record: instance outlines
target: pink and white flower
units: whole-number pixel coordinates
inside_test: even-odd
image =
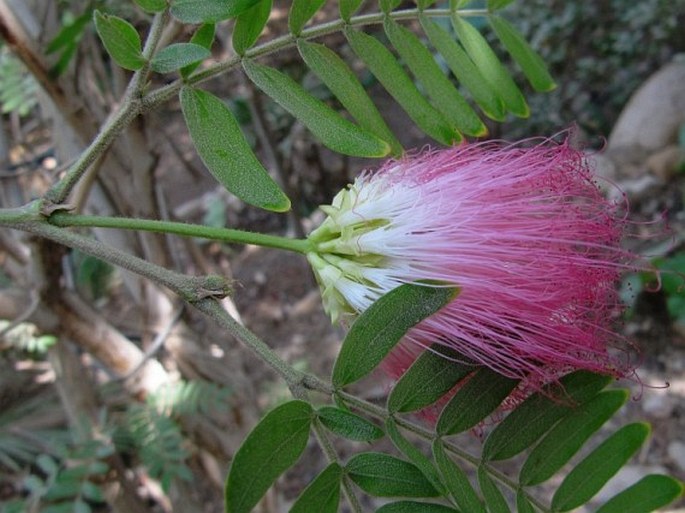
[[[620,206],[604,198],[582,153],[565,143],[557,144],[546,140],[535,144],[475,143],[391,161],[375,173],[367,172],[335,197],[331,205],[322,207],[328,218],[308,237],[316,249],[308,257],[322,290],[326,310],[334,319],[362,312],[379,297],[400,284],[420,280],[437,280],[458,285],[462,291],[450,305],[412,329],[408,335],[407,358],[396,355],[388,365],[392,374],[400,375],[417,351],[435,342],[454,348],[457,352],[502,374],[541,383],[576,368],[622,376],[631,368],[628,362],[610,349],[624,341],[611,328],[620,306],[615,287],[622,271],[630,266],[635,256],[619,247],[627,225]]]

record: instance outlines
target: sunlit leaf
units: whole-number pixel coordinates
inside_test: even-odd
[[[598,509],[596,513],[650,513],[672,502],[683,495],[684,488],[682,483],[668,476],[653,474],[643,478],[635,484],[618,494]]]
[[[574,409],[551,429],[533,449],[522,467],[519,479],[522,484],[526,486],[538,484],[548,479],[556,472],[580,449],[587,439],[599,429],[625,402],[628,396],[628,392],[624,390],[611,390],[602,392],[586,403]]]
[[[348,476],[363,490],[372,496],[383,497],[433,497],[439,495],[432,485],[414,465],[406,461],[381,453],[368,452],[354,455],[345,467]]]
[[[304,26],[316,13],[323,5],[326,0],[293,0],[289,11],[288,24],[290,32],[298,36]]]
[[[287,211],[290,207],[290,202],[254,155],[239,126],[233,115],[224,102],[207,92],[186,87],[181,90],[180,96],[182,111],[192,139],[200,157],[213,175],[228,190],[246,202],[265,209],[280,212]]]
[[[649,425],[644,423],[635,423],[624,426],[595,449],[568,474],[554,495],[551,508],[555,511],[569,511],[586,503],[608,482],[635,453],[641,446],[649,435],[650,429]]]
[[[173,16],[180,21],[186,23],[213,23],[235,17],[239,15],[261,0],[171,0],[171,6],[170,11]]]
[[[240,14],[236,19],[232,35],[232,43],[235,50],[238,55],[242,55],[256,42],[263,30],[268,20],[272,7],[272,0],[261,0],[249,9]]]
[[[470,93],[475,101],[486,115],[492,119],[499,121],[504,120],[506,113],[503,102],[493,89],[467,54],[448,32],[426,16],[420,15],[420,21],[423,29],[431,43],[442,57],[452,73],[457,79]]]
[[[424,43],[417,38],[412,32],[398,24],[390,18],[386,18],[384,22],[385,31],[391,43],[407,66],[422,85],[433,104],[457,129],[469,135],[481,136],[487,133],[486,127],[439,67]]]
[[[597,374],[584,371],[577,371],[561,378],[558,385],[554,384],[549,386],[543,391],[529,397],[496,426],[486,440],[483,449],[483,460],[501,460],[510,458],[531,446],[560,419],[574,408],[586,402],[595,396],[613,380],[610,376]]]
[[[419,284],[404,284],[388,292],[373,304],[357,318],[344,340],[333,369],[332,383],[339,388],[354,382],[369,374],[388,354],[411,327],[433,314],[453,300],[460,289],[446,286],[430,286]]]
[[[542,92],[546,92],[554,89],[556,85],[549,73],[546,65],[542,58],[534,51],[523,37],[509,22],[502,18],[497,16],[490,16],[489,20],[495,32],[512,57],[518,64],[535,90]]]
[[[342,477],[342,469],[337,463],[333,462],[311,482],[298,498],[289,511],[289,513],[336,513],[338,509],[340,494],[340,485]]]
[[[383,431],[376,425],[361,417],[348,411],[338,408],[325,406],[318,409],[316,413],[322,424],[328,428],[332,432],[350,440],[359,441],[371,441],[380,438],[384,435]]]
[[[442,114],[429,103],[419,91],[393,55],[382,43],[372,36],[355,30],[346,30],[345,34],[353,50],[390,94],[402,107],[419,128],[431,137],[442,144],[449,145],[459,140],[459,135]]]
[[[439,344],[435,344],[423,352],[397,382],[388,397],[388,411],[393,412],[408,412],[415,411],[430,405],[442,397],[467,375],[475,370],[475,366],[463,363],[463,358],[449,349]]]
[[[436,431],[442,436],[455,434],[465,431],[475,426],[493,412],[511,392],[519,382],[503,376],[483,366],[473,374],[459,389],[443,409],[436,425]]]
[[[183,67],[196,63],[198,63],[212,55],[206,47],[191,43],[174,43],[160,50],[153,58],[151,62],[151,66],[152,70],[158,73],[169,73],[178,70]]]
[[[359,125],[390,145],[394,155],[400,155],[404,149],[387,126],[374,104],[357,78],[344,61],[324,45],[298,40],[298,48],[303,59],[309,68],[318,76],[359,124]]]
[[[465,472],[448,457],[443,444],[440,440],[436,440],[433,444],[433,454],[439,470],[450,493],[461,510],[465,512],[474,513],[487,513],[478,495],[471,484]]]
[[[108,53],[116,63],[124,69],[135,70],[142,68],[145,63],[145,59],[142,54],[140,37],[137,31],[130,23],[123,19],[112,15],[104,14],[96,10],[94,13],[94,17],[96,29],[99,36]]]
[[[311,406],[304,401],[294,400],[272,409],[254,428],[243,442],[234,456],[226,483],[225,494],[225,513],[248,513],[259,501],[276,479],[299,459],[306,446],[313,414]]]
[[[350,122],[325,104],[313,96],[288,76],[276,69],[258,64],[248,60],[243,60],[243,66],[248,76],[262,91],[273,99],[305,125],[322,143],[336,152],[354,156],[379,157],[386,155],[390,149],[388,144],[366,131]]]
[[[521,92],[512,79],[508,72],[501,63],[485,39],[476,28],[459,16],[453,16],[452,21],[458,36],[470,57],[488,82],[503,100],[506,108],[516,116],[525,117],[529,116],[529,109]]]

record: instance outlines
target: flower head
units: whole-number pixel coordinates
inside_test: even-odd
[[[543,382],[577,368],[622,376],[630,367],[608,350],[622,339],[610,327],[619,306],[615,284],[634,256],[619,247],[626,223],[619,206],[603,198],[583,154],[564,143],[543,142],[532,146],[488,142],[464,145],[389,162],[376,173],[367,172],[335,197],[331,205],[322,207],[328,218],[308,237],[316,249],[308,257],[321,287],[326,310],[334,319],[362,312],[379,297],[400,284],[420,280],[434,280],[456,284],[462,291],[452,303],[411,330],[406,339],[420,349],[435,342],[449,346],[468,358],[508,376]],[[402,358],[395,358],[395,375],[403,372]]]

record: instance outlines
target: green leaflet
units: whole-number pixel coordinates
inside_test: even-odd
[[[413,464],[386,454],[371,452],[354,455],[345,467],[348,476],[363,490],[372,496],[383,497],[433,497],[440,495],[431,484]]]
[[[672,502],[683,495],[684,488],[682,483],[668,476],[655,474],[646,476],[638,482],[614,497],[598,509],[596,513],[650,513]]]
[[[473,374],[458,390],[442,411],[436,426],[436,432],[442,436],[457,434],[467,430],[475,426],[495,410],[517,385],[519,381],[507,378],[483,366]]]
[[[277,478],[297,461],[306,447],[313,414],[312,408],[309,404],[299,400],[293,400],[274,409],[265,416],[250,433],[240,446],[233,459],[226,482],[225,495],[225,513],[249,513]]]
[[[591,399],[611,382],[612,378],[609,376],[591,373],[586,371],[578,371],[562,377],[559,382],[559,386],[548,386],[544,392],[535,394],[527,399],[498,424],[485,441],[483,449],[483,461],[509,459],[532,445],[560,419],[574,408]]]
[[[422,10],[429,8],[436,0],[417,0],[416,2],[419,9]]]
[[[290,32],[295,35],[298,36],[304,26],[316,13],[323,5],[326,0],[293,0],[289,13],[288,24]]]
[[[624,390],[611,390],[602,392],[586,403],[574,409],[553,427],[530,453],[521,470],[519,480],[522,485],[527,486],[538,484],[548,479],[562,467],[582,446],[625,402],[628,397],[628,392]]]
[[[142,54],[140,37],[138,33],[132,25],[126,21],[118,17],[112,15],[102,14],[99,10],[94,10],[94,18],[96,30],[105,48],[114,61],[121,67],[125,69],[134,71],[142,68],[146,61]]]
[[[394,419],[390,418],[386,421],[386,430],[395,447],[415,465],[441,495],[445,496],[447,491],[436,469],[430,459],[426,456],[415,446],[404,437],[400,432]]]
[[[475,101],[487,116],[497,121],[504,121],[506,113],[503,101],[496,93],[467,54],[448,32],[426,16],[420,14],[419,18],[423,29],[431,43],[443,58],[452,73],[457,79],[470,93]]]
[[[207,58],[211,55],[210,51],[205,47],[192,43],[174,43],[162,49],[155,55],[151,61],[151,66],[152,70],[158,73],[169,73],[192,64],[198,63]]]
[[[488,130],[463,97],[444,74],[425,45],[412,32],[398,24],[389,17],[384,20],[385,31],[391,43],[407,66],[426,91],[434,106],[459,130],[469,135],[476,136],[484,136]]]
[[[215,25],[211,23],[200,25],[191,38],[190,43],[197,45],[206,49],[210,54],[215,35]],[[199,66],[200,62],[196,62],[181,68],[181,74],[183,78],[187,78]]]
[[[395,57],[383,44],[373,37],[364,33],[350,29],[345,31],[346,36],[353,50],[390,94],[401,106],[422,131],[437,141],[445,145],[450,145],[459,140],[459,134],[450,124],[441,113],[430,104],[419,91],[400,65]]]
[[[342,478],[342,469],[337,463],[333,462],[326,467],[307,487],[298,498],[288,513],[336,513],[338,509],[340,494],[340,486]]]
[[[151,12],[151,13],[164,11],[167,6],[166,0],[134,0],[135,3],[142,9],[147,12]]]
[[[238,55],[244,55],[245,51],[251,47],[255,43],[262,32],[268,20],[272,7],[272,0],[261,0],[250,8],[242,13],[236,18],[232,36],[232,43],[235,50]]]
[[[516,504],[518,513],[536,513],[536,511],[522,490],[518,490],[516,497]]]
[[[192,139],[198,153],[207,167],[217,180],[231,192],[246,202],[265,209],[280,212],[288,211],[291,203],[254,155],[231,111],[221,100],[207,92],[184,87],[180,93],[182,111]]]
[[[363,0],[339,0],[339,9],[341,18],[347,22],[349,22],[350,17],[357,11],[361,4]]]
[[[489,513],[510,513],[510,510],[506,500],[503,495],[488,473],[485,467],[481,465],[478,468],[477,474],[480,488],[482,493]]]
[[[497,16],[492,16],[488,18],[497,36],[513,58],[521,68],[532,86],[536,91],[545,92],[553,90],[556,86],[548,71],[544,61],[530,46],[521,35],[509,22],[502,18]]]
[[[390,149],[388,145],[373,135],[348,121],[322,102],[314,97],[289,77],[276,69],[264,66],[248,60],[243,60],[243,67],[248,76],[262,91],[273,99],[305,125],[322,143],[336,152],[354,156],[373,157],[381,157],[387,155]]]
[[[385,123],[374,103],[369,97],[357,78],[344,61],[335,53],[323,45],[300,40],[297,42],[300,54],[307,65],[324,83],[359,124],[363,128],[389,144],[393,155],[398,156],[402,154],[403,148]]]
[[[445,286],[430,286],[419,284],[404,284],[392,290],[383,296],[358,317],[346,336],[333,368],[332,383],[338,389],[362,378],[372,371],[388,354],[411,327],[433,314],[453,300],[457,296],[459,289]]]
[[[490,11],[493,11],[501,9],[505,7],[513,2],[513,0],[487,0],[487,6]]]
[[[170,11],[172,15],[181,22],[190,24],[201,23],[215,23],[227,19],[234,18],[254,5],[261,0],[171,0],[170,5]]]
[[[586,503],[609,481],[643,444],[650,432],[649,424],[642,423],[633,423],[625,426],[616,432],[595,449],[567,475],[554,495],[551,508],[555,511],[569,511]]]
[[[316,413],[322,424],[332,432],[347,439],[357,441],[372,441],[384,436],[383,431],[374,424],[359,416],[348,411],[338,408],[329,406],[325,406],[318,409]]]
[[[440,440],[436,440],[433,444],[433,455],[445,483],[452,497],[462,511],[472,513],[485,513],[486,511],[478,495],[474,489],[464,471],[448,457],[443,444]]]
[[[430,405],[442,397],[467,375],[475,370],[475,366],[462,363],[463,358],[441,345],[435,344],[422,353],[405,373],[399,379],[392,390],[388,398],[388,411],[392,413],[397,412],[409,412],[418,410]]]
[[[412,501],[397,501],[399,502],[388,503],[377,509],[375,513],[459,513],[458,510],[440,504]]]
[[[401,0],[380,0],[379,3],[380,7],[383,12],[387,13],[398,7],[402,2]]]
[[[483,36],[470,23],[455,15],[451,19],[460,40],[473,61],[487,81],[503,100],[506,108],[515,115],[521,117],[528,117],[530,112],[527,104],[522,94]]]

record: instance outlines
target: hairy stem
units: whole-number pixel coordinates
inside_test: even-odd
[[[117,217],[79,215],[57,212],[49,217],[49,223],[62,227],[85,227],[114,228],[164,233],[244,244],[249,244],[286,250],[304,254],[312,251],[312,244],[307,239],[294,239],[286,237],[232,229],[220,228],[177,222]]]

